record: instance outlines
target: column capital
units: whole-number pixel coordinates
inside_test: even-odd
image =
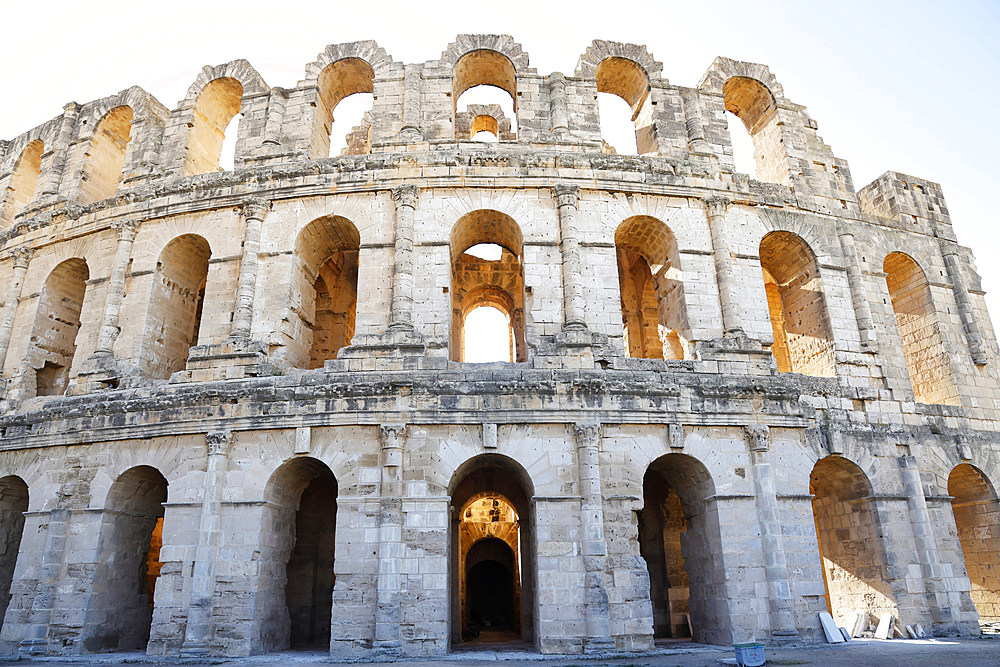
[[[415,208],[418,195],[419,195],[419,187],[412,185],[402,185],[392,190],[392,197],[396,204],[397,208],[403,206],[407,206],[411,208]]]
[[[400,423],[390,423],[379,425],[379,436],[383,449],[390,448],[395,448],[402,447],[400,441],[406,434],[408,428],[406,424]]]
[[[564,184],[558,184],[553,186],[553,191],[557,199],[558,207],[570,205],[576,207],[578,203],[580,194],[580,186]]]
[[[574,425],[574,431],[578,447],[598,447],[602,433],[602,424],[595,422],[579,422]]]
[[[262,198],[251,197],[244,200],[240,206],[240,213],[244,218],[262,220],[266,214],[270,207],[270,201]]]
[[[220,455],[225,455],[229,447],[233,442],[235,438],[235,434],[228,430],[219,430],[215,431],[211,431],[206,434],[206,443],[209,456]]]
[[[4,258],[13,260],[14,266],[16,268],[27,268],[34,251],[33,249],[27,246],[20,246],[9,250],[4,254]]]
[[[732,200],[728,198],[720,196],[712,196],[704,199],[704,202],[708,215],[712,216],[719,215],[723,215],[728,207],[732,204]]]
[[[119,240],[134,241],[139,225],[139,221],[131,218],[127,218],[125,219],[117,220],[111,223],[111,227],[116,230]]]
[[[765,452],[769,450],[770,438],[770,430],[768,426],[764,424],[749,424],[744,427],[744,433],[746,441],[751,451],[758,452]]]

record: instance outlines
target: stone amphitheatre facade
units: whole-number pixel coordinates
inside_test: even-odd
[[[958,244],[939,184],[891,171],[856,192],[846,160],[833,156],[804,107],[790,101],[766,66],[718,58],[694,87],[672,85],[645,47],[595,40],[572,75],[536,73],[521,46],[505,35],[461,35],[436,61],[403,65],[372,41],[328,46],[293,88],[270,88],[246,60],[203,69],[173,112],[139,88],[80,105],[0,146],[2,416],[0,420],[0,573],[3,651],[54,654],[143,649],[154,655],[241,655],[329,643],[333,656],[443,654],[480,632],[528,641],[548,653],[651,649],[655,637],[690,637],[703,642],[822,640],[818,612],[830,609],[839,622],[858,608],[941,634],[977,634],[980,620],[1000,621],[1000,439],[997,435],[998,350],[970,250]],[[496,308],[509,320],[510,362],[465,363],[465,317],[481,306]],[[618,155],[602,141],[596,98],[615,93],[631,106],[639,155]],[[330,126],[337,103],[353,93],[374,93],[373,108],[350,134],[344,154],[330,158]],[[726,111],[742,119],[754,143],[759,182],[734,169]],[[481,84],[510,94],[516,118],[491,105],[459,106],[460,94]],[[240,113],[233,171],[218,168],[225,128]],[[503,248],[498,260],[465,252],[483,243]],[[473,141],[485,129],[500,141]]]

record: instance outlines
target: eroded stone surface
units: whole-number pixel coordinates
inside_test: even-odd
[[[539,75],[509,36],[461,35],[434,61],[403,66],[372,41],[328,46],[293,88],[270,88],[245,60],[205,68],[173,112],[138,88],[80,105],[0,146],[3,305],[0,311],[0,589],[10,592],[0,637],[5,652],[68,654],[145,648],[150,655],[245,655],[326,643],[335,657],[439,655],[477,635],[530,642],[544,653],[647,651],[659,635],[717,643],[823,641],[817,613],[829,609],[838,625],[856,610],[946,634],[974,634],[1000,614],[996,340],[969,249],[957,244],[940,185],[891,171],[856,193],[847,163],[824,144],[805,108],[789,101],[767,66],[718,58],[696,87],[671,85],[646,47],[595,40],[572,75]],[[465,316],[484,304],[501,310],[510,321],[508,363],[464,364]],[[632,108],[639,155],[617,155],[601,140],[597,93],[619,94]],[[339,101],[354,93],[373,93],[375,106],[354,124],[342,155],[330,157],[330,127]],[[735,172],[725,112],[739,115],[754,141],[762,183]],[[483,83],[508,92],[517,116],[507,119],[497,105],[463,105],[461,93]],[[223,133],[238,112],[235,170],[218,170]],[[497,260],[466,252],[482,243],[501,246]],[[482,130],[499,136],[492,144],[470,140]]]

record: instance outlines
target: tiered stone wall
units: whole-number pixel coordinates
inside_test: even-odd
[[[997,616],[998,361],[1000,354],[970,250],[957,243],[940,185],[891,171],[856,194],[847,163],[824,144],[804,107],[791,102],[766,66],[718,58],[695,87],[673,85],[645,47],[595,40],[573,74],[540,75],[510,36],[461,35],[433,62],[403,65],[372,41],[327,46],[293,88],[270,87],[245,60],[204,68],[173,112],[137,88],[82,105],[0,145],[0,412],[0,592],[10,591],[0,639],[4,652],[71,654],[146,646],[150,655],[245,655],[328,641],[336,657],[439,655],[468,638],[463,560],[473,545],[502,532],[516,567],[517,637],[548,653],[642,651],[667,634],[711,642],[822,640],[817,612],[888,611],[940,634],[978,634],[977,619]],[[478,305],[496,305],[510,316],[513,363],[462,363],[465,315]],[[595,96],[618,94],[632,107],[640,156],[604,153]],[[345,155],[330,156],[329,127],[339,101],[353,93],[373,93],[373,108],[355,125]],[[480,498],[497,498],[515,509],[517,525],[463,533],[460,512]],[[758,149],[760,183],[734,170],[725,113],[739,115]],[[462,92],[482,83],[508,92],[517,117],[459,103]],[[222,133],[240,113],[233,171],[218,170]],[[496,120],[497,143],[471,141],[476,117]],[[464,251],[481,242],[503,246],[499,262],[480,261]]]

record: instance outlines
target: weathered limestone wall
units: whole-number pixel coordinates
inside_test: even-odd
[[[0,145],[0,584],[4,608],[0,651],[30,655],[142,649],[159,656],[247,655],[325,643],[338,658],[441,655],[471,637],[467,556],[513,571],[510,635],[548,654],[649,650],[658,635],[709,642],[822,640],[817,612],[888,611],[940,634],[973,634],[1000,614],[997,405],[1000,354],[970,250],[958,244],[940,185],[891,171],[856,194],[847,164],[824,144],[805,108],[791,102],[766,66],[718,58],[694,88],[671,85],[646,47],[595,40],[571,75],[536,73],[521,46],[506,35],[460,35],[435,61],[403,65],[372,41],[328,46],[293,88],[271,88],[245,60],[204,68],[174,111],[135,88],[86,104],[69,103],[62,115]],[[464,364],[465,314],[484,303],[509,314],[514,363]],[[604,153],[596,94],[617,94],[632,107],[639,156]],[[342,98],[370,92],[375,103],[353,126],[345,155],[330,156],[330,126]],[[725,113],[739,115],[758,148],[758,182],[734,171]],[[463,91],[486,84],[508,92],[517,117],[458,102]],[[491,499],[510,507],[516,519],[467,525],[463,510]],[[233,171],[219,170],[224,133],[239,113]],[[504,247],[500,262],[477,260],[464,252],[478,243]],[[477,123],[499,134],[497,142],[471,141]]]

